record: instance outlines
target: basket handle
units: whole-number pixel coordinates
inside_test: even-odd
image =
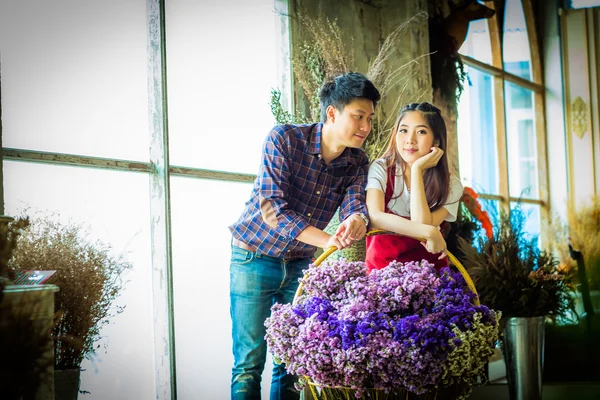
[[[460,262],[450,251],[446,250],[447,256],[452,264],[456,267],[463,277],[468,287],[473,293],[475,295],[474,304],[479,307],[480,304],[479,297],[474,284],[470,276],[464,267]],[[337,250],[337,247],[333,246],[329,248],[315,260],[314,265],[318,266],[328,257]],[[301,282],[298,287],[294,297],[293,303],[294,305],[297,303],[297,299],[302,295],[303,287],[303,283]],[[380,230],[372,230],[367,233],[367,236],[387,232]],[[424,239],[417,239],[423,242],[426,240]]]

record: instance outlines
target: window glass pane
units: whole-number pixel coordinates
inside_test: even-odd
[[[465,40],[458,52],[488,64],[492,64],[492,60],[491,43],[488,20],[489,19],[482,19],[474,20],[469,23],[467,35]]]
[[[273,0],[247,1],[227,0],[216,2],[204,2],[193,0],[174,0],[166,3],[167,23],[169,124],[171,164],[216,170],[257,173],[262,142],[275,121],[271,113],[269,103],[271,89],[278,86],[275,19],[280,17],[274,10]]]
[[[506,126],[508,151],[509,183],[510,195],[514,197],[527,198],[539,198],[537,166],[537,146],[533,100],[534,96],[533,92],[509,82],[505,82],[505,93]]]
[[[146,0],[123,1],[119,0],[93,1],[70,0],[46,1],[0,1],[0,48],[2,52],[2,101],[3,145],[7,147],[144,161],[148,159],[148,112]]]
[[[506,0],[503,33],[503,57],[504,69],[508,72],[519,76],[526,79],[531,79],[530,66],[531,68],[531,58],[526,23],[521,0]]]
[[[492,77],[476,69],[467,67],[468,77],[468,84],[461,96],[458,109],[459,166],[463,184],[471,187],[479,193],[498,194],[497,161],[497,145],[495,127],[493,86]]]
[[[238,219],[252,190],[252,184],[247,184],[174,177],[171,183],[173,242],[175,324],[177,360],[177,378],[178,398],[187,399],[198,398],[198,392],[206,399],[228,399],[233,362],[230,315],[229,310],[229,265],[231,254],[231,236],[227,227]],[[271,362],[269,357],[263,375],[263,398],[268,398],[269,384],[271,380]],[[210,194],[219,194],[217,202]]]
[[[539,245],[541,226],[540,206],[539,205],[515,202],[511,202],[511,209],[520,208],[523,214],[524,220],[523,230],[525,233],[525,237],[529,240],[533,239],[537,239]]]
[[[124,289],[112,305],[126,307],[123,313],[112,318],[110,323],[100,331],[101,338],[97,343],[97,353],[82,363],[81,390],[90,391],[89,395],[84,396],[86,400],[122,400],[155,398],[152,278],[150,240],[148,185],[148,176],[143,174],[5,161],[4,166],[6,215],[17,215],[29,207],[29,214],[37,211],[58,214],[63,222],[70,220],[88,227],[91,240],[98,239],[112,246],[116,256],[123,254],[134,267],[124,275]]]

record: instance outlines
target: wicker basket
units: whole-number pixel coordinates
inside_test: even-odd
[[[366,389],[360,397],[355,396],[356,391],[351,389],[338,387],[334,388],[326,387],[310,382],[304,392],[304,400],[348,400],[352,399],[385,400],[455,400],[460,394],[463,391],[461,387],[443,387],[431,390],[423,394],[416,394],[401,388],[387,393],[381,390],[373,389]]]
[[[356,397],[356,390],[343,387],[329,387],[321,385],[312,381],[310,377],[304,376],[309,385],[304,392],[304,399],[327,400],[348,400],[352,399],[387,400],[430,400],[456,399],[464,388],[459,386],[453,387],[442,387],[431,390],[426,393],[419,395],[402,388],[395,389],[389,393],[379,389],[365,389],[360,397]],[[462,275],[470,290],[475,294],[474,305],[480,305],[478,294],[471,278],[464,267],[460,262],[451,252],[447,251],[447,255],[451,264],[453,264]],[[331,247],[315,260],[314,265],[319,266],[326,259],[338,249],[335,247]],[[303,283],[301,282],[295,294],[293,304],[296,304],[303,292]],[[366,235],[373,235],[390,232],[378,230],[371,230]]]
[[[464,278],[466,283],[469,288],[475,295],[474,303],[478,306],[480,303],[478,294],[474,284],[470,276],[464,267],[456,257],[449,251],[447,251],[447,256],[451,264],[454,265]],[[332,254],[337,251],[337,247],[330,247],[317,258],[313,265],[318,266],[326,259]],[[296,304],[298,299],[302,294],[303,290],[303,283],[300,283],[299,287],[298,287],[294,298],[293,303]],[[390,232],[379,230],[372,230],[367,233],[367,236],[380,234],[383,233],[388,233]]]

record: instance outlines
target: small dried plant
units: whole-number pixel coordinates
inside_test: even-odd
[[[30,226],[26,228],[18,239],[17,246],[8,266],[14,270],[57,270],[48,282],[56,285],[60,288],[55,297],[56,323],[53,330],[55,345],[55,369],[79,368],[83,358],[93,352],[94,343],[100,336],[100,330],[113,317],[123,311],[124,307],[114,307],[113,302],[118,296],[123,286],[122,274],[132,266],[122,257],[114,257],[111,246],[102,242],[91,240],[83,225],[71,222],[65,223],[59,222],[58,218],[41,215],[32,216]]]
[[[18,238],[29,225],[29,218],[19,218],[15,221],[10,217],[4,216],[0,216],[0,284],[8,284],[13,277],[8,266],[10,260],[16,247]],[[2,298],[2,291],[0,286],[0,302]]]
[[[295,78],[302,89],[309,104],[308,116],[298,106],[294,113],[286,112],[280,103],[281,92],[275,89],[271,93],[271,110],[278,124],[291,123],[304,123],[320,121],[320,107],[318,93],[321,86],[326,79],[351,71],[356,71],[354,49],[352,36],[346,38],[350,45],[345,44],[341,39],[344,35],[336,21],[320,15],[315,18],[300,15],[299,20],[309,38],[297,48],[292,58],[292,65]],[[421,58],[430,55],[425,54],[402,65],[395,65],[389,60],[398,50],[400,41],[410,36],[407,31],[412,24],[424,22],[428,16],[422,11],[398,26],[384,41],[375,59],[370,63],[365,75],[374,83],[383,98],[393,90],[399,90],[391,109],[384,112],[381,107],[377,108],[372,131],[366,141],[364,149],[371,160],[382,154],[386,145],[399,109],[409,98],[408,88],[417,74],[416,66]]]
[[[569,244],[569,227],[563,219],[557,216],[552,219],[548,225],[546,225],[545,230],[548,236],[548,250],[554,254],[559,261],[559,268],[564,270],[569,271],[576,267],[577,263],[570,255],[568,244]]]
[[[496,310],[502,311],[504,317],[524,317],[547,316],[553,319],[574,315],[573,290],[573,274],[558,267],[558,260],[551,254],[543,250],[539,250],[536,239],[529,239],[523,229],[526,216],[520,208],[512,209],[510,216],[502,211],[492,238],[480,238],[476,249],[465,240],[459,239],[460,247],[464,254],[465,265],[480,295],[481,303]]]
[[[589,282],[590,290],[600,290],[600,196],[593,196],[588,204],[576,209],[569,207],[567,216],[568,222],[569,241],[573,248],[582,253],[586,267],[586,274]]]

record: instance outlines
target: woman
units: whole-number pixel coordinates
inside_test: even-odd
[[[459,179],[454,176],[450,176],[446,154],[447,136],[446,126],[439,109],[428,103],[412,103],[402,108],[396,122],[386,150],[383,156],[372,164],[369,171],[367,189],[367,207],[373,228],[393,232],[400,235],[375,235],[367,238],[366,266],[369,270],[385,268],[393,260],[401,262],[426,260],[434,264],[438,269],[448,265],[446,254],[446,244],[440,232],[440,225],[445,221],[455,221],[463,189]]]

